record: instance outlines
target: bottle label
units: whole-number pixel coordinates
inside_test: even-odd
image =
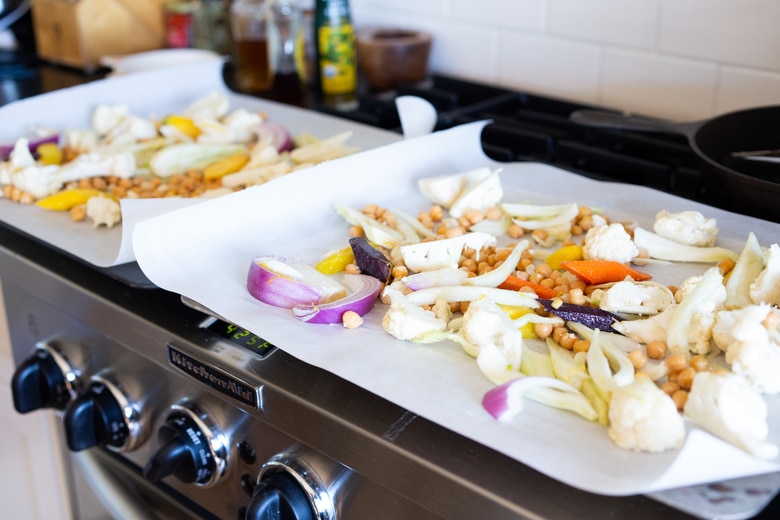
[[[318,29],[321,85],[324,94],[345,94],[354,92],[357,87],[357,69],[354,32],[351,24],[336,26],[323,26]]]

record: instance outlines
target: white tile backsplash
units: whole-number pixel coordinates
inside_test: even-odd
[[[631,50],[609,49],[604,52],[602,67],[601,99],[600,104],[640,114],[646,114],[679,121],[705,119],[711,114],[716,102],[716,84],[718,73],[716,65],[681,58]]]
[[[549,26],[551,34],[562,37],[584,39],[607,44],[634,47],[651,50],[655,48],[657,43],[657,23],[660,5],[658,0],[549,0]]]
[[[355,25],[402,25],[431,31],[434,37],[431,65],[432,71],[540,93],[678,120],[704,118],[737,108],[780,103],[780,0],[351,0]]]
[[[585,43],[556,39],[543,36],[506,33],[501,36],[499,51],[500,59],[497,79],[500,84],[549,96],[589,103],[597,103],[599,91],[599,71],[600,53],[596,46]]]
[[[547,23],[547,0],[515,0],[511,2],[500,2],[465,0],[451,0],[451,13],[453,18],[474,24],[482,24],[526,31],[541,32],[545,30]]]

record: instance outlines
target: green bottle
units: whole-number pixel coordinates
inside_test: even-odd
[[[357,67],[355,35],[351,20],[350,8],[348,0],[316,0],[315,20],[318,69],[320,90],[327,96],[353,94],[357,88]]]

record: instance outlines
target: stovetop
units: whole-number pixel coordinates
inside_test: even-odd
[[[701,202],[718,205],[708,187],[698,164],[696,156],[682,136],[659,134],[649,134],[584,127],[569,120],[569,115],[576,110],[596,107],[435,74],[425,84],[403,87],[391,93],[374,93],[363,88],[357,95],[357,107],[346,111],[332,108],[313,95],[309,97],[306,106],[311,109],[369,125],[399,132],[401,128],[394,101],[396,96],[411,95],[422,97],[433,104],[438,113],[436,129],[442,129],[477,120],[492,120],[482,134],[483,147],[489,156],[500,161],[537,161],[553,165],[596,179],[642,185]],[[32,60],[22,64],[0,61],[0,76],[4,81],[0,104],[54,89],[104,78],[105,70],[91,75]],[[128,294],[139,294],[135,289],[152,288],[135,263],[105,270],[104,274],[134,288]],[[63,258],[55,261],[68,264],[68,272],[84,273],[85,280],[90,277],[88,268],[76,268]],[[183,307],[181,312],[193,312]],[[663,496],[655,499],[663,503]],[[42,253],[39,258],[50,256]]]
[[[358,108],[343,112],[321,104],[314,109],[370,125],[400,132],[400,122],[394,103],[395,96],[412,95],[426,99],[438,110],[437,130],[479,120],[491,120],[482,135],[483,148],[491,158],[501,161],[537,161],[556,166],[594,179],[646,186],[689,199],[718,206],[717,196],[709,190],[696,156],[684,136],[671,134],[655,134],[587,127],[571,121],[569,117],[576,110],[600,108],[593,106],[487,85],[472,81],[439,75],[435,75],[422,85],[401,87],[395,92],[376,93],[365,91],[358,95]]]

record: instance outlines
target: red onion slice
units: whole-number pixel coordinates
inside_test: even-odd
[[[288,131],[283,126],[276,123],[266,121],[257,125],[253,129],[261,139],[268,139],[271,144],[276,147],[276,148],[279,153],[292,150],[293,146],[292,138]]]
[[[351,291],[345,298],[329,303],[318,305],[297,305],[293,307],[294,314],[299,320],[310,323],[327,324],[342,323],[342,317],[345,312],[352,311],[362,316],[368,313],[373,307],[384,284],[372,276],[360,274],[351,274],[342,277],[343,284]]]
[[[28,137],[28,145],[30,152],[34,153],[36,151],[37,147],[43,144],[52,143],[57,144],[59,141],[59,134],[56,133],[41,137],[36,136]],[[0,144],[0,159],[4,160],[8,160],[12,151],[14,150],[15,142],[11,143]]]
[[[259,256],[252,259],[247,278],[247,288],[251,295],[263,302],[278,307],[290,308],[302,304],[317,304],[331,302],[345,297],[347,293],[345,287],[332,278],[321,273],[311,266],[302,262],[273,256]]]

